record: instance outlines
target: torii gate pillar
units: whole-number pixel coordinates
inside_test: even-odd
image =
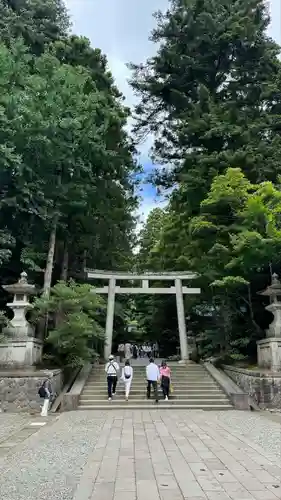
[[[189,359],[188,345],[187,340],[186,326],[184,306],[183,296],[182,289],[182,282],[180,278],[175,279],[176,296],[177,312],[178,324],[180,344],[181,358],[185,361]]]
[[[104,356],[107,360],[111,353],[112,345],[113,328],[114,320],[115,298],[115,294],[116,278],[109,278],[108,295],[107,313],[106,322],[105,335]]]

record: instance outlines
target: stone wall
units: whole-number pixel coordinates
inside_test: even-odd
[[[254,399],[260,408],[281,408],[281,372],[275,372],[255,370],[250,370],[228,366],[224,366],[224,370],[227,375],[240,387]]]
[[[36,370],[32,371],[25,370],[19,371],[0,371],[0,408],[4,411],[14,412],[25,411],[39,411],[40,407],[40,398],[38,395],[38,389],[44,380],[46,379],[49,372]],[[61,392],[63,384],[63,375],[62,370],[58,369],[54,370],[51,370],[53,374],[52,382],[53,390],[58,394]]]

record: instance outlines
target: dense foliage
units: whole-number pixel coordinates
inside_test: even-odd
[[[132,257],[137,199],[135,192],[135,179],[138,168],[135,159],[134,145],[126,130],[129,113],[108,69],[106,58],[99,50],[91,47],[88,39],[68,34],[69,22],[63,2],[59,0],[0,0],[0,249],[1,283],[6,284],[16,280],[23,269],[29,272],[29,277],[42,289],[47,300],[51,287],[60,279],[67,281],[70,277],[80,281],[85,280],[84,268],[127,268]],[[2,289],[2,303],[7,302]]]
[[[195,338],[203,354],[230,354],[236,358],[255,355],[255,341],[263,336],[271,318],[264,310],[263,298],[256,293],[269,284],[272,271],[280,272],[281,239],[280,214],[281,134],[281,81],[280,48],[266,35],[270,18],[264,0],[171,0],[167,12],[156,14],[156,27],[151,36],[156,45],[156,55],[140,66],[132,65],[132,86],[141,98],[136,110],[136,133],[141,136],[151,132],[155,137],[153,155],[160,167],[155,172],[154,183],[169,194],[166,210],[153,210],[139,236],[137,259],[133,257],[132,250],[135,244],[136,175],[139,170],[135,160],[134,144],[126,130],[129,113],[108,69],[106,57],[85,38],[70,34],[68,17],[62,0],[0,0],[0,247],[1,285],[15,281],[24,268],[30,277],[43,291],[43,297],[36,302],[43,319],[39,334],[47,334],[48,343],[57,349],[57,362],[73,365],[92,355],[89,338],[96,339],[95,350],[100,349],[105,318],[102,302],[89,294],[89,289],[78,284],[85,280],[84,267],[109,269],[192,270],[199,272],[194,284],[202,287],[202,296],[185,297],[189,335]],[[114,341],[124,340],[125,325],[135,324],[138,337],[160,341],[165,355],[175,353],[178,341],[175,297],[139,296],[133,300],[121,298],[116,310]],[[1,289],[0,310],[7,299]],[[49,331],[43,326],[47,316],[49,320]],[[73,357],[73,345],[78,357]]]
[[[169,10],[156,15],[157,26],[151,37],[157,45],[157,53],[144,64],[134,67],[132,85],[142,98],[136,110],[139,134],[151,132],[155,135],[154,156],[164,166],[155,172],[155,184],[172,190],[159,234],[151,233],[149,250],[147,233],[153,225],[150,219],[143,232],[139,261],[142,267],[171,270],[193,270],[199,272],[198,283],[202,288],[201,298],[186,298],[186,310],[189,317],[189,333],[197,338],[204,353],[231,353],[238,357],[255,354],[255,340],[261,337],[270,320],[257,293],[269,283],[271,270],[280,272],[280,188],[279,184],[281,144],[280,130],[281,88],[281,69],[278,57],[280,49],[267,35],[269,20],[266,4],[261,0],[171,0]],[[154,325],[161,343],[161,332],[166,329],[164,344],[174,335],[177,328],[175,306],[168,298],[151,300],[150,315],[144,312],[146,322]]]
[[[104,338],[104,330],[100,324],[100,317],[106,305],[98,295],[91,293],[91,287],[88,285],[79,285],[72,281],[67,284],[65,282],[59,281],[51,290],[50,296],[47,298],[44,296],[35,300],[34,318],[38,319],[48,313],[50,317],[52,325],[46,339],[46,350],[45,357],[55,365],[65,367],[73,367],[81,366],[86,361],[92,361],[95,355],[100,352],[100,347]]]

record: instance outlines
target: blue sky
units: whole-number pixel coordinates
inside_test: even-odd
[[[84,35],[90,39],[93,47],[99,47],[107,56],[109,65],[118,87],[125,95],[128,106],[133,106],[136,100],[128,84],[129,72],[126,66],[127,62],[140,63],[153,54],[155,49],[154,45],[148,40],[150,32],[155,25],[155,21],[151,15],[158,9],[166,9],[169,0],[65,0],[72,20],[73,30],[76,34]],[[145,220],[150,210],[163,202],[156,197],[155,189],[150,184],[144,184],[142,193],[143,199],[140,209],[141,219]],[[281,44],[281,0],[268,0],[271,13],[272,21],[269,32],[276,41]],[[152,165],[148,155],[153,139],[149,137],[145,144],[140,145],[140,160],[146,172],[151,171]]]

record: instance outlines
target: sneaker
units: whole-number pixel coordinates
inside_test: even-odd
[[[168,396],[166,396],[165,399],[165,401],[168,401]]]
[[[112,393],[112,396],[115,396],[116,393]]]
[[[110,397],[109,396],[108,401],[111,401],[113,399]]]

